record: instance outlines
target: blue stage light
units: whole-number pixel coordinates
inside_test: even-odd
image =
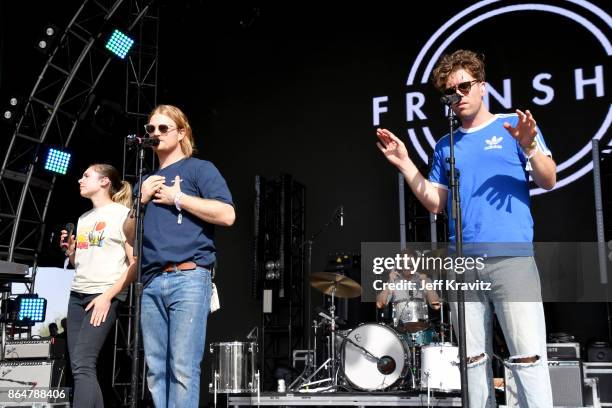
[[[17,296],[16,302],[17,312],[16,324],[28,325],[33,324],[36,322],[45,322],[47,301],[45,298],[40,298],[35,294],[33,295],[27,294]]]
[[[127,54],[134,43],[134,40],[118,30],[114,30],[110,38],[106,44],[106,48],[116,55],[122,59],[124,59]]]
[[[66,152],[53,148],[49,148],[47,156],[44,167],[47,170],[64,175],[66,174],[67,170],[71,157],[71,153]]]

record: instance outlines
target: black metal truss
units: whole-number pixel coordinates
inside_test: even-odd
[[[4,150],[5,155],[0,170],[0,254],[8,261],[19,261],[36,265],[37,254],[42,243],[45,221],[57,177],[44,170],[41,156],[49,145],[67,149],[71,140],[78,135],[79,124],[86,112],[88,98],[99,83],[114,57],[104,50],[101,42],[114,22],[120,22],[128,32],[146,15],[151,1],[142,6],[138,14],[130,14],[130,1],[86,0],[80,6],[50,51],[48,58],[33,88],[28,97],[11,138]]]
[[[255,241],[255,261],[253,277],[253,294],[258,298],[262,298],[264,290],[272,294],[272,313],[263,313],[261,343],[260,373],[264,390],[272,388],[275,382],[274,370],[280,367],[291,367],[293,350],[303,348],[304,334],[304,297],[305,293],[304,278],[304,266],[305,187],[286,174],[275,180],[268,181],[258,176],[255,183],[257,191],[255,225],[256,232]]]

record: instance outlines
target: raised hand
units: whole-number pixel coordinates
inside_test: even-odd
[[[399,169],[401,169],[410,159],[404,143],[391,132],[386,129],[377,129],[377,136],[379,140],[376,144],[381,152],[384,154],[388,161]]]
[[[507,121],[503,125],[508,132],[520,145],[524,149],[530,148],[537,134],[536,122],[533,117],[530,111],[526,109],[525,113],[517,109],[516,111],[519,119],[516,127],[512,127]]]

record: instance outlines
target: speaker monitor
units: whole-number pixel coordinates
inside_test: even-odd
[[[17,361],[5,362],[0,363],[0,389],[6,388],[27,387],[42,388],[57,387],[63,385],[63,380],[64,362],[59,360],[39,361]]]
[[[592,346],[587,349],[588,361],[591,362],[612,362],[612,347],[608,346]]]

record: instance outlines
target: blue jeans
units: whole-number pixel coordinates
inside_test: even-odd
[[[209,270],[198,267],[193,270],[166,272],[160,274],[153,278],[143,291],[141,303],[141,323],[146,363],[148,367],[147,382],[156,408],[181,408],[198,407],[200,391],[200,366],[204,352],[207,319],[210,309],[211,285],[211,275]]]
[[[539,276],[534,257],[497,257],[488,259],[483,270],[477,272],[475,278],[491,283],[491,291],[481,290],[467,297],[465,304],[467,357],[476,359],[483,354],[482,358],[468,364],[468,384],[470,407],[496,407],[491,360],[493,356],[492,335],[493,309],[497,316],[505,338],[510,356],[509,361],[504,362],[506,369],[512,370],[517,386],[519,407],[540,408],[553,408],[552,395],[547,359],[545,319],[542,302],[537,300],[541,293]],[[454,328],[457,329],[457,302],[451,302]],[[532,363],[514,362],[512,360],[537,356],[537,361]],[[466,282],[475,277],[466,277]]]

